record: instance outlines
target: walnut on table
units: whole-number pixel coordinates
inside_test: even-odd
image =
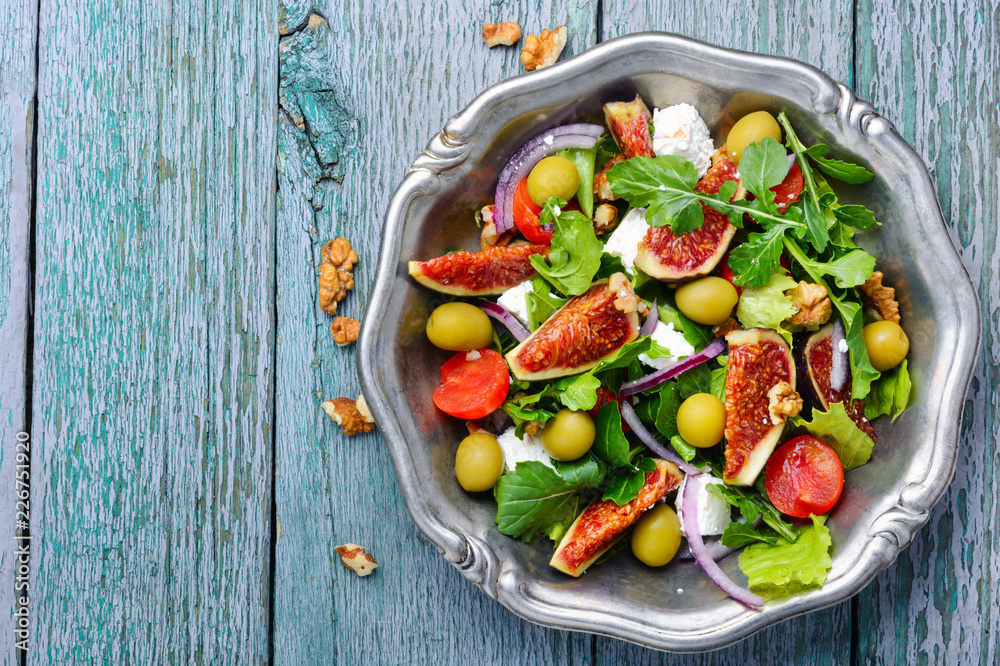
[[[514,22],[503,22],[496,24],[484,24],[482,30],[482,34],[485,42],[490,49],[499,45],[510,46],[520,40],[522,34],[520,26]]]
[[[538,36],[528,35],[525,39],[525,43],[520,56],[526,71],[532,71],[550,66],[557,61],[567,42],[567,29],[565,25],[558,27],[554,32],[544,28]]]
[[[899,305],[895,298],[895,290],[882,284],[884,276],[881,271],[874,271],[871,277],[858,287],[866,305],[878,312],[882,319],[900,324]]]
[[[367,433],[374,429],[375,423],[362,395],[356,400],[342,397],[323,402],[322,407],[327,414],[336,424],[341,426],[345,435],[352,436],[361,433]]]
[[[815,331],[828,322],[832,314],[832,304],[828,296],[827,288],[822,285],[800,281],[797,286],[785,292],[793,299],[792,305],[798,310],[795,314],[786,320],[791,330],[796,331],[804,330]]]
[[[372,555],[366,552],[362,546],[352,543],[337,546],[336,550],[343,566],[351,570],[360,577],[364,577],[372,573],[378,566],[378,564]]]
[[[321,251],[322,261],[318,269],[319,305],[324,312],[332,315],[336,314],[338,304],[354,286],[353,267],[358,261],[358,256],[351,246],[350,242],[343,238],[337,238],[327,242]]]
[[[338,346],[345,346],[357,340],[361,323],[357,320],[349,317],[337,316],[331,324],[331,333]]]

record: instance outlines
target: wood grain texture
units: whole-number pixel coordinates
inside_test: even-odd
[[[14,545],[17,492],[17,434],[26,430],[26,372],[29,289],[29,249],[31,193],[31,145],[34,121],[35,63],[35,41],[37,22],[37,4],[32,0],[0,0],[0,16],[6,17],[0,25],[0,543],[5,544],[0,550],[0,664],[16,664],[14,575],[16,560]]]
[[[277,9],[269,0],[134,3],[45,1],[41,5],[37,217],[37,314],[33,408],[32,663],[265,663],[268,658],[274,318],[274,177],[276,145]]]
[[[857,90],[890,119],[922,156],[933,174],[949,231],[980,294],[984,345],[965,406],[955,481],[909,549],[860,596],[859,626],[873,629],[861,632],[858,653],[861,662],[884,664],[946,663],[955,664],[997,664],[1000,636],[1000,494],[996,447],[1000,437],[1000,246],[1000,190],[997,183],[1000,155],[1000,5],[990,0],[943,3],[926,0],[863,0],[858,7],[867,20],[859,22]]]
[[[364,297],[371,284],[384,211],[392,191],[418,153],[446,120],[488,85],[521,71],[518,48],[487,50],[478,31],[482,23],[517,19],[528,33],[566,23],[571,36],[567,56],[596,41],[595,2],[481,3],[452,0],[436,3],[322,3],[311,16],[310,6],[288,2],[279,10],[281,29],[290,33],[280,41],[281,73],[279,148],[277,413],[276,420],[276,501],[280,530],[275,566],[274,662],[296,664],[320,662],[358,663],[589,664],[591,637],[543,629],[518,619],[464,580],[419,532],[402,505],[389,456],[378,433],[346,438],[319,408],[321,399],[358,394],[354,348],[338,349],[329,332],[330,319],[316,305],[316,268],[322,243],[335,236],[348,237],[358,248],[357,288],[342,303],[339,313],[358,318],[372,315],[363,311]],[[365,545],[381,564],[374,574],[361,580],[340,565],[333,547],[351,541]]]
[[[795,0],[787,2],[716,0],[694,3],[666,3],[650,0],[612,1],[605,3],[602,37],[607,38],[642,30],[664,30],[738,49],[798,58],[818,67],[838,80],[850,82],[852,78],[852,6],[848,3],[835,4],[816,0]],[[672,663],[704,664],[775,663],[844,664],[851,659],[851,603],[845,602],[834,607],[796,618],[767,629],[731,647],[710,653],[683,656],[667,655],[600,637],[595,641],[596,664],[649,664]]]

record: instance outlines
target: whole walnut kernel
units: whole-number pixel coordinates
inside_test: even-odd
[[[485,43],[491,48],[500,45],[510,46],[517,42],[521,37],[521,28],[516,22],[502,22],[497,24],[487,24],[483,25],[482,32]]]
[[[792,387],[788,382],[780,381],[768,391],[769,409],[772,424],[777,425],[784,423],[787,417],[794,417],[800,413],[804,405],[803,399]]]
[[[822,285],[800,281],[797,286],[786,292],[793,299],[792,304],[797,310],[795,314],[786,320],[793,331],[804,330],[815,331],[828,322],[832,314],[832,304],[828,296],[827,288]]]
[[[360,325],[359,321],[349,317],[337,316],[331,324],[331,332],[336,343],[340,346],[345,346],[357,340],[359,332]]]
[[[558,27],[554,32],[544,28],[538,36],[528,34],[520,57],[527,72],[550,66],[555,63],[565,47],[567,39],[567,29],[565,25]]]
[[[351,246],[350,242],[343,238],[337,238],[327,242],[321,251],[322,261],[318,269],[319,305],[324,312],[332,315],[336,313],[338,303],[346,296],[346,292],[354,287],[353,268],[358,261],[358,256]]]

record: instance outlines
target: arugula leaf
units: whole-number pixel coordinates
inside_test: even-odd
[[[631,529],[629,529],[593,563],[592,567],[597,567],[608,561],[631,545]]]
[[[562,393],[557,396],[563,405],[572,410],[590,410],[596,405],[597,398],[596,391],[601,385],[600,381],[590,372],[575,376],[564,378],[555,382],[555,386],[562,389]]]
[[[779,214],[774,202],[775,194],[770,190],[781,183],[787,175],[789,167],[786,151],[776,140],[770,137],[765,137],[761,142],[748,145],[744,150],[740,159],[739,170],[742,182],[746,188],[764,203],[765,209],[773,214]]]
[[[905,358],[900,365],[893,369],[882,374],[878,381],[873,383],[871,391],[865,400],[865,415],[870,421],[883,415],[893,414],[892,421],[896,420],[908,406],[912,390],[912,386],[907,367],[907,361]]]
[[[862,166],[826,157],[827,147],[824,143],[814,145],[803,151],[823,172],[832,177],[847,183],[856,184],[867,182],[873,178],[874,174]]]
[[[830,554],[832,543],[828,528],[823,524],[824,520],[811,515],[812,525],[804,529],[798,540],[792,543],[782,539],[775,545],[761,543],[750,545],[739,556],[739,566],[748,579],[751,590],[767,598],[783,597],[806,589],[822,586],[832,565]]]
[[[612,468],[626,466],[629,462],[629,444],[623,432],[619,404],[615,401],[611,401],[601,407],[595,420],[596,437],[591,451],[595,455],[609,464]]]
[[[813,268],[817,274],[833,277],[837,286],[844,288],[853,287],[864,283],[872,274],[876,263],[875,258],[860,248],[848,252],[828,263],[814,262]]]
[[[724,545],[730,548],[741,548],[750,544],[760,542],[772,545],[776,545],[779,539],[771,530],[754,528],[751,524],[738,522],[731,522],[726,528],[722,535],[721,540]]]
[[[607,278],[616,273],[628,273],[622,260],[619,256],[605,253],[601,255],[601,265],[594,277],[594,281]],[[634,271],[638,274],[642,274],[641,271]]]
[[[621,154],[619,147],[610,133],[605,133],[600,137],[595,145],[596,153],[595,165],[597,169],[603,169],[606,162],[615,156]]]
[[[541,277],[536,277],[532,282],[532,291],[526,292],[526,304],[529,320],[529,326],[532,331],[538,328],[544,321],[569,300],[568,298],[562,298],[550,292],[550,284]]]
[[[828,412],[813,409],[812,421],[804,421],[797,418],[795,423],[802,426],[814,436],[826,442],[837,454],[846,472],[867,463],[870,459],[874,443],[870,437],[858,428],[854,421],[847,414],[843,403],[832,403]]]
[[[582,488],[590,489],[599,487],[605,480],[607,469],[604,463],[589,453],[578,459],[570,462],[554,461],[554,465],[557,472],[566,482]]]
[[[655,470],[655,463],[651,458],[641,457],[636,464],[636,471],[631,471],[619,474],[614,477],[601,498],[606,501],[612,501],[619,506],[623,506],[636,498],[644,485],[646,473]]]
[[[554,223],[554,229],[551,250],[547,259],[539,255],[534,255],[529,259],[539,274],[566,296],[580,295],[590,287],[594,276],[600,268],[603,245],[595,236],[592,221],[581,213],[576,211],[561,211],[557,215],[555,209],[567,205],[564,200],[553,197],[546,202],[541,215],[542,224]]]
[[[698,324],[681,313],[676,307],[671,296],[669,299],[665,298],[663,303],[658,304],[659,321],[665,324],[673,324],[675,330],[680,331],[687,342],[697,350],[703,348],[715,337],[711,326]]]
[[[639,355],[648,352],[651,346],[651,337],[645,336],[632,342],[625,344],[613,355],[603,360],[589,372],[594,373],[616,368],[624,368],[637,359]]]
[[[839,205],[832,208],[834,215],[839,222],[854,228],[861,230],[866,230],[872,227],[880,224],[876,219],[872,211],[862,205]]]
[[[723,355],[716,358],[722,367],[711,370],[710,393],[723,402],[725,401],[725,386],[727,374],[728,356]]]
[[[798,537],[802,529],[786,521],[782,515],[762,492],[754,488],[747,488],[717,484],[706,484],[706,489],[720,499],[739,509],[740,513],[747,522],[752,523],[760,516],[764,523],[782,537],[793,543]]]
[[[731,250],[729,264],[734,274],[734,281],[739,286],[750,287],[767,285],[773,273],[780,271],[780,260],[784,235],[791,226],[780,224],[771,227],[763,233],[750,233],[747,242],[741,244]]]
[[[671,445],[681,458],[690,463],[694,460],[697,451],[693,446],[689,444],[678,434],[670,438]]]
[[[496,523],[501,533],[527,542],[531,540],[536,532],[546,532],[551,536],[550,528],[564,522],[563,531],[576,516],[583,501],[579,492],[583,486],[569,481],[548,466],[536,461],[524,461],[517,464],[514,470],[502,475],[496,484],[495,495],[498,506]]]
[[[558,151],[557,155],[565,157],[571,161],[576,166],[579,178],[579,183],[576,198],[584,214],[589,218],[593,218],[593,208],[594,198],[593,185],[596,157],[598,149],[596,145],[590,149],[574,148]]]
[[[708,393],[711,389],[711,370],[707,363],[702,363],[688,370],[677,376],[676,380],[679,390],[679,394],[682,401],[697,393]]]
[[[655,416],[654,426],[660,434],[669,439],[679,434],[676,423],[677,414],[681,400],[679,394],[679,385],[675,382],[667,382],[662,385],[659,395],[658,407]]]
[[[791,347],[792,335],[789,330],[781,326],[782,322],[796,313],[797,309],[793,304],[793,297],[784,293],[797,285],[796,281],[784,273],[772,273],[768,283],[760,287],[745,287],[737,305],[737,317],[744,328],[753,328],[757,327],[773,329],[783,336]]]
[[[820,207],[821,205],[815,197],[807,196],[802,199],[803,218],[807,227],[803,238],[819,252],[823,252],[830,241],[830,236],[827,219]]]

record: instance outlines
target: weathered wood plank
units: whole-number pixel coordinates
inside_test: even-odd
[[[279,138],[277,434],[276,441],[276,502],[281,535],[276,548],[274,646],[276,663],[340,662],[345,663],[589,663],[591,637],[546,630],[517,619],[465,581],[419,533],[400,501],[390,460],[378,433],[346,439],[318,407],[322,398],[358,395],[353,348],[338,349],[329,333],[329,319],[316,305],[316,270],[320,248],[329,237],[344,236],[356,244],[360,258],[355,289],[342,304],[340,313],[361,318],[377,255],[383,211],[394,188],[418,153],[449,117],[490,84],[521,71],[518,48],[486,50],[479,31],[482,23],[518,19],[526,33],[568,22],[573,54],[596,41],[596,3],[481,3],[451,0],[438,3],[321,3],[310,18],[309,6],[286,2],[279,12],[283,28],[293,33],[281,40],[281,116]],[[333,548],[350,540],[365,545],[381,563],[374,575],[360,580],[340,565]]]
[[[140,3],[44,1],[41,6],[37,210],[37,315],[33,409],[32,663],[264,663],[268,659],[274,312],[274,176],[276,145],[277,9],[269,0]]]
[[[15,637],[15,615],[17,608],[14,584],[16,560],[15,548],[17,447],[17,434],[27,430],[26,411],[26,373],[29,288],[29,251],[31,191],[32,184],[30,155],[34,121],[35,61],[35,40],[37,25],[37,4],[31,0],[0,0],[0,16],[7,17],[0,25],[0,540],[4,545],[0,553],[0,664],[16,664]]]
[[[859,633],[859,659],[865,663],[892,664],[935,663],[963,664],[996,663],[1000,633],[1000,528],[1000,483],[997,476],[996,442],[1000,441],[1000,337],[997,326],[1000,309],[1000,271],[998,250],[1000,203],[997,174],[1000,163],[1000,6],[990,0],[943,3],[926,0],[897,1],[865,0],[858,5],[864,20],[858,22],[858,92],[889,118],[921,154],[934,175],[941,204],[953,239],[979,291],[983,324],[983,345],[979,364],[966,403],[956,477],[948,492],[932,513],[928,524],[894,566],[882,573],[860,598],[859,626],[872,628]]]
[[[640,30],[664,30],[743,50],[795,57],[821,68],[835,78],[849,83],[852,78],[852,4],[839,5],[813,0],[768,3],[762,2],[743,3],[737,0],[715,0],[697,3],[666,3],[638,0],[633,2],[605,3],[606,12],[603,22],[603,39]],[[616,641],[598,637],[596,645],[596,664],[640,664],[679,663],[701,664],[778,663],[843,664],[851,659],[851,603],[846,603],[782,623],[729,648],[701,655],[669,656]]]

